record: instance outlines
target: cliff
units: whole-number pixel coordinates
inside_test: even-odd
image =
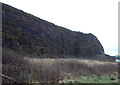
[[[24,54],[28,54],[43,57],[40,55],[47,54],[45,55],[63,56],[77,56],[92,55],[101,54],[99,55],[104,55],[104,50],[101,44],[97,38],[97,37],[90,33],[89,34],[85,34],[81,32],[77,32],[69,30],[63,27],[58,26],[54,24],[39,18],[32,15],[24,12],[13,7],[3,4],[2,7],[2,44],[3,48],[9,48],[14,50],[17,52]]]

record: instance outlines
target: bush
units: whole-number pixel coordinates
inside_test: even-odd
[[[24,82],[28,79],[25,77],[28,73],[29,72],[31,71],[31,68],[27,61],[24,59],[24,57],[14,52],[13,50],[9,49],[3,48],[2,57],[2,74],[3,74],[14,79],[19,82]],[[8,83],[9,81],[3,79],[2,83],[3,82],[4,83]]]
[[[24,57],[14,52],[13,50],[4,48],[2,50],[2,64],[16,63],[24,63],[27,62],[23,59]]]

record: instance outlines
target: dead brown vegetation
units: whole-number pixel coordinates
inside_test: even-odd
[[[98,76],[111,75],[117,73],[118,69],[118,67],[117,63],[113,62],[105,61],[96,60],[84,59],[83,58],[79,59],[49,59],[51,58],[44,59],[40,59],[25,57],[25,58],[17,54],[12,51],[8,50],[3,50],[3,62],[2,73],[8,76],[13,78],[19,82],[23,82],[30,83],[34,82],[35,83],[56,83],[62,80],[66,77],[71,77],[73,79],[80,78],[78,77],[92,75]],[[8,82],[5,80],[3,80],[3,82]]]

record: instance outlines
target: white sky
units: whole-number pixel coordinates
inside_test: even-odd
[[[118,53],[118,1],[120,0],[0,0],[0,2],[2,2],[13,6],[26,12],[34,15],[40,18],[48,21],[60,26],[65,27],[71,30],[75,31],[79,31],[85,33],[91,33],[95,35],[100,41],[104,48],[106,54],[113,55],[117,55]]]

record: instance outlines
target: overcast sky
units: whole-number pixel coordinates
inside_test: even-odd
[[[71,30],[75,31],[79,31],[85,33],[91,33],[95,35],[100,41],[104,48],[106,54],[113,55],[117,55],[118,53],[118,1],[120,0],[0,0],[0,2],[2,2],[10,5],[22,10],[26,12],[34,15],[38,17],[53,23],[60,26],[65,27]]]

